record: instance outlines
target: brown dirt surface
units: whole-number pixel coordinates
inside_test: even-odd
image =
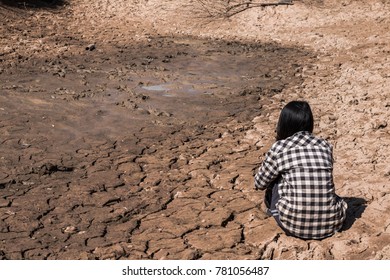
[[[172,0],[96,0],[42,1],[0,1],[0,176],[0,259],[390,259],[389,125],[390,109],[390,2],[377,0],[359,1],[293,1],[292,5],[252,7],[233,15],[227,13],[225,1]],[[253,177],[265,153],[274,141],[274,131],[280,110],[289,100],[304,99],[311,104],[315,117],[315,133],[333,143],[335,160],[334,173],[337,193],[349,202],[348,218],[342,231],[322,241],[304,241],[287,236],[260,209],[263,193],[253,189]]]

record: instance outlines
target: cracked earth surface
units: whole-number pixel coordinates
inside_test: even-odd
[[[389,147],[390,33],[389,2],[383,1],[294,1],[294,5],[248,10],[229,19],[211,19],[198,16],[203,12],[194,1],[92,1],[76,0],[57,7],[26,8],[1,5],[0,64],[0,259],[388,259],[390,255],[390,236]],[[280,109],[292,99],[305,99],[312,105],[316,122],[314,132],[334,144],[336,191],[349,203],[348,217],[342,232],[322,241],[305,241],[285,236],[272,219],[265,216],[260,209],[263,193],[253,190],[253,177],[265,153],[274,141],[274,131]]]

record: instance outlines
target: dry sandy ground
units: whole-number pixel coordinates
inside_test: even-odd
[[[67,4],[45,7],[44,2],[26,1],[27,5],[11,6],[0,3],[0,74],[0,259],[390,259],[389,127],[390,105],[390,1],[293,1],[293,5],[250,8],[229,18],[215,16],[225,10],[214,4],[227,1],[200,1],[120,0],[72,0]],[[349,203],[348,217],[343,231],[323,241],[305,241],[285,236],[272,219],[266,217],[259,208],[263,193],[253,191],[253,175],[274,138],[273,133],[280,110],[287,102],[296,99],[305,99],[312,105],[316,122],[314,132],[334,144],[336,192]]]

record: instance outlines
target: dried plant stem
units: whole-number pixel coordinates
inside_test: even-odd
[[[199,3],[203,10],[207,13],[209,17],[231,17],[248,9],[256,7],[278,6],[281,5],[293,5],[292,0],[282,0],[278,2],[267,2],[265,3],[253,2],[250,0],[239,1],[225,0],[216,1],[204,0],[196,0],[197,3]]]

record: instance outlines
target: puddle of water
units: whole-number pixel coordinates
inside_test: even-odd
[[[177,58],[175,67],[171,66],[171,71],[169,79],[163,79],[168,82],[158,82],[162,81],[151,78],[142,80],[143,84],[138,89],[156,93],[161,96],[168,97],[179,97],[185,95],[193,96],[194,95],[209,95],[217,93],[229,92],[232,89],[243,83],[249,81],[249,78],[255,79],[259,77],[256,70],[259,66],[255,59],[240,55],[233,57],[229,54],[223,54],[219,53],[214,56],[209,55],[188,61],[188,58]]]
[[[166,91],[170,90],[170,89],[168,85],[169,84],[162,84],[158,85],[148,86],[143,86],[142,88],[149,91]]]
[[[193,85],[187,84],[181,84],[165,83],[167,84],[162,84],[147,86],[142,86],[141,88],[148,91],[164,92],[163,96],[170,97],[172,97],[178,94],[183,94],[181,93],[188,94],[198,94],[202,93],[200,91],[195,89]]]

